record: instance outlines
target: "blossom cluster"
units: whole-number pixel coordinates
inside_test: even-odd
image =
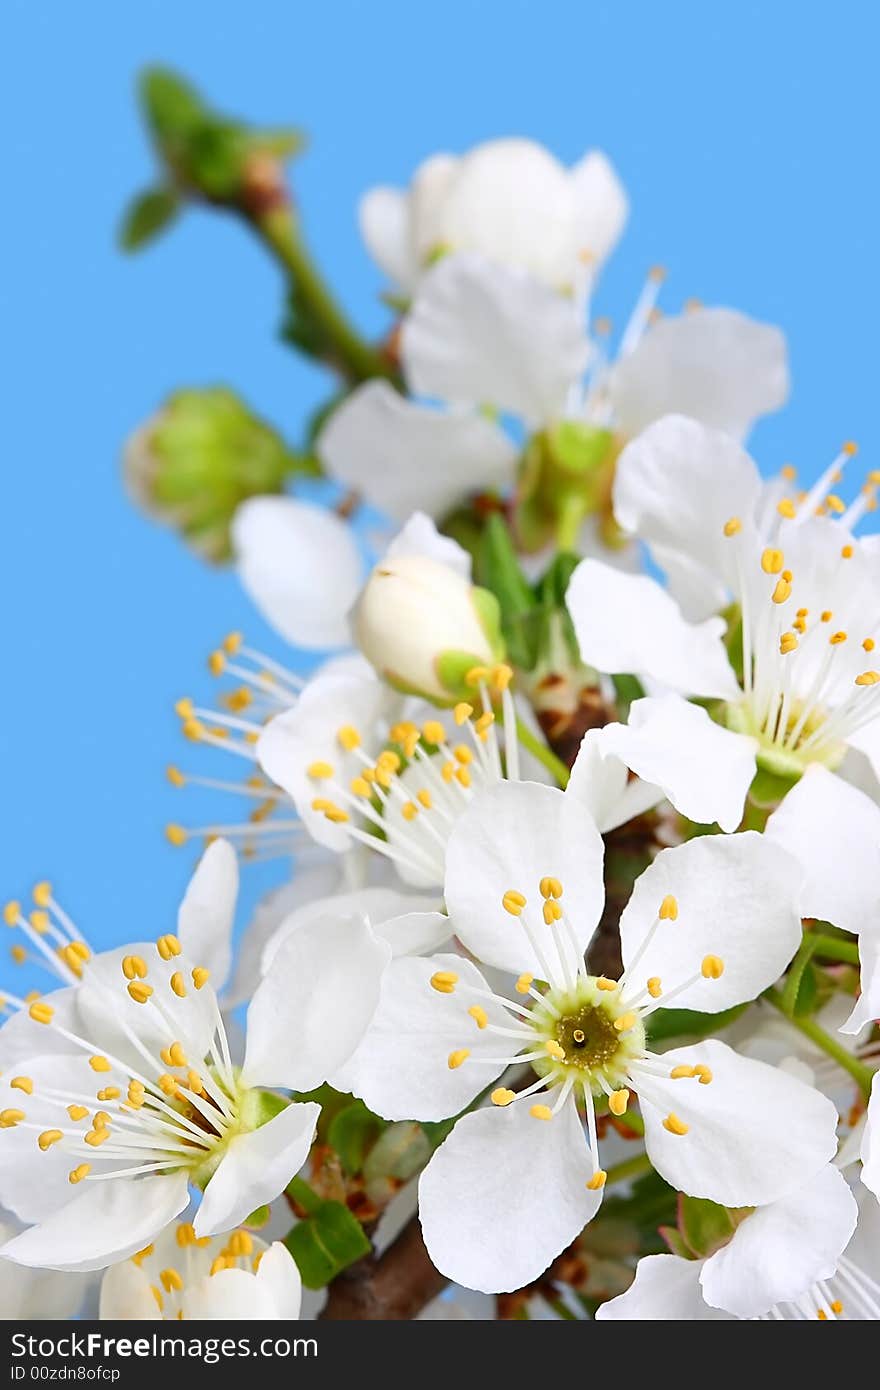
[[[847,442],[810,485],[760,471],[742,444],[755,420],[785,404],[789,375],[784,334],[733,309],[695,305],[660,315],[661,272],[651,270],[620,335],[592,314],[599,278],[629,215],[626,194],[608,158],[594,150],[569,169],[528,140],[501,140],[421,164],[407,189],[374,188],[359,208],[364,241],[386,278],[396,323],[381,351],[360,355],[325,316],[317,354],[338,368],[344,386],[313,438],[315,466],[329,482],[321,501],[274,487],[235,498],[228,541],[241,583],[280,641],[268,654],[231,631],[208,658],[218,696],[178,701],[182,732],[203,768],[168,767],[176,795],[197,784],[218,800],[216,825],[168,824],[169,841],[201,851],[177,917],[124,932],[116,948],[96,952],[47,881],[4,909],[16,960],[47,972],[41,993],[3,991],[0,1033],[0,1281],[13,1315],[64,1316],[96,1298],[102,1317],[296,1319],[352,1261],[412,1258],[394,1233],[417,1219],[427,1266],[451,1287],[425,1316],[553,1316],[622,1319],[880,1319],[880,1033],[880,670],[880,546],[860,529],[874,505],[874,475],[846,502],[856,448]],[[131,487],[152,511],[188,529],[170,488],[172,408],[138,431],[125,460]],[[269,856],[290,868],[233,946],[239,875]],[[199,462],[190,404],[178,449]],[[265,213],[236,187],[233,202],[263,230]],[[248,808],[233,824],[221,806],[232,795]]]

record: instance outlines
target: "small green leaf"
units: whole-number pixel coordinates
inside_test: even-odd
[[[284,1242],[297,1264],[304,1284],[309,1289],[321,1289],[346,1267],[370,1253],[371,1245],[361,1225],[345,1205],[334,1201],[324,1201],[314,1213],[297,1223],[288,1234]]]
[[[501,628],[511,659],[516,666],[531,670],[535,659],[534,643],[528,640],[528,617],[538,609],[538,602],[520,567],[509,531],[501,515],[493,512],[488,518],[480,541],[476,573],[479,583],[494,594],[500,607]]]
[[[315,1214],[319,1211],[324,1201],[303,1178],[296,1176],[287,1184],[286,1194],[295,1204],[298,1208],[308,1216]]]
[[[158,187],[143,192],[134,198],[126,211],[117,237],[121,249],[130,252],[138,250],[157,238],[175,219],[180,209],[180,200],[172,189]]]
[[[270,1206],[264,1204],[253,1211],[245,1220],[243,1224],[247,1227],[253,1229],[260,1229],[266,1225],[269,1220],[271,1213]]]
[[[365,1158],[386,1127],[386,1122],[376,1115],[360,1100],[356,1100],[335,1115],[327,1131],[327,1142],[336,1151],[347,1173],[352,1176],[362,1171]]]
[[[664,1225],[659,1228],[659,1233],[668,1246],[671,1253],[681,1258],[692,1260],[696,1258],[681,1235],[677,1228]]]
[[[686,1037],[697,1039],[714,1035],[734,1022],[749,1005],[741,1004],[715,1014],[708,1014],[686,1009],[659,1009],[650,1015],[647,1025],[647,1032],[652,1042],[673,1038]]]
[[[735,1230],[735,1220],[727,1208],[707,1200],[682,1194],[679,1199],[679,1213],[678,1228],[684,1242],[697,1258],[705,1258],[728,1243]]]
[[[403,1121],[389,1124],[372,1148],[365,1161],[363,1171],[365,1179],[370,1182],[378,1178],[392,1178],[399,1182],[405,1182],[424,1167],[432,1151],[433,1146],[425,1133],[425,1127],[415,1122]]]

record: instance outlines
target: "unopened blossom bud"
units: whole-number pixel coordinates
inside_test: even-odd
[[[476,667],[497,662],[505,653],[500,631],[498,602],[490,592],[475,585],[445,564],[421,555],[387,557],[374,569],[360,597],[353,616],[355,638],[362,651],[384,678],[397,688],[440,702],[450,702],[467,692],[466,675]]]
[[[183,390],[172,395],[157,413],[131,435],[125,447],[123,461],[126,483],[134,501],[149,515],[178,529],[192,547],[211,561],[223,561],[230,555],[229,527],[239,505],[250,497],[281,492],[288,476],[308,470],[308,462],[292,454],[278,434],[255,414],[232,392],[222,387],[203,390]]]

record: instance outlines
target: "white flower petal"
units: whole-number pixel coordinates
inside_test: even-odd
[[[320,1084],[345,1062],[359,1044],[378,1005],[382,976],[391,958],[391,947],[378,939],[362,916],[320,918],[291,933],[279,948],[247,1011],[247,1048],[241,1077],[245,1085],[280,1086],[306,1092]]]
[[[700,1283],[703,1261],[684,1259],[671,1253],[642,1257],[638,1262],[634,1282],[626,1292],[604,1303],[597,1309],[596,1320],[659,1320],[663,1321],[730,1320],[730,1315],[708,1306],[703,1298]]]
[[[533,1117],[527,1104],[481,1110],[463,1117],[429,1162],[419,1182],[420,1219],[427,1249],[435,1266],[455,1282],[483,1292],[506,1292],[533,1282],[588,1223],[601,1205],[602,1193],[586,1189],[591,1167],[584,1130],[572,1098],[549,1123]]]
[[[880,1199],[880,1086],[877,1082],[877,1073],[875,1073],[862,1136],[860,1155],[862,1166],[861,1178],[864,1185]]]
[[[737,698],[740,691],[722,642],[726,623],[717,617],[695,625],[686,621],[674,600],[657,582],[646,576],[626,574],[598,561],[586,558],[575,568],[565,597],[584,662],[607,674],[628,673],[683,695]]]
[[[757,741],[744,735],[734,734],[715,723],[705,710],[674,694],[638,700],[631,705],[628,724],[612,724],[599,731],[603,748],[616,756],[643,781],[660,787],[675,809],[696,823],[707,824],[718,823],[723,831],[735,831],[742,818],[746,795],[756,772]]]
[[[145,1272],[129,1259],[112,1264],[104,1274],[100,1290],[99,1317],[101,1321],[118,1320],[161,1321],[162,1316]]]
[[[472,255],[457,255],[444,258],[424,280],[402,329],[401,349],[407,379],[414,392],[459,404],[490,404],[537,424],[552,419],[563,409],[569,389],[585,368],[590,353],[576,305],[535,280]]]
[[[868,1024],[880,1019],[880,933],[875,926],[873,930],[863,933],[859,939],[860,975],[860,994],[847,1021],[840,1026],[840,1032],[849,1035],[856,1035]]]
[[[599,266],[608,258],[621,236],[628,216],[629,206],[625,190],[608,158],[600,150],[590,150],[570,171],[573,188],[574,206],[575,242],[578,254],[589,257],[589,265]]]
[[[185,1289],[181,1297],[181,1306],[185,1320],[206,1321],[269,1321],[278,1319],[270,1294],[262,1288],[253,1274],[242,1269],[232,1268],[218,1271],[215,1275],[206,1275]]]
[[[370,190],[361,198],[358,208],[358,218],[361,235],[372,258],[395,286],[407,292],[411,291],[418,274],[411,241],[409,197],[403,190],[387,186],[377,186]]]
[[[239,882],[237,854],[229,842],[221,837],[208,846],[188,886],[178,912],[177,933],[186,956],[210,970],[213,985],[219,990],[229,975],[232,956],[232,933]]]
[[[781,330],[725,308],[706,308],[662,318],[648,328],[636,349],[615,366],[609,388],[619,428],[633,436],[662,416],[675,411],[741,439],[759,416],[780,409],[788,397],[789,387],[786,342]]]
[[[766,834],[799,860],[805,873],[800,905],[802,916],[824,919],[843,929],[857,934],[880,920],[880,809],[868,796],[816,762],[810,766],[767,821]]]
[[[494,1035],[487,1029],[480,1029],[467,1010],[476,1003],[484,1006],[490,1022],[510,1027],[510,1016],[499,1006],[467,989],[488,990],[480,971],[463,957],[449,955],[426,958],[399,958],[391,963],[382,982],[381,1000],[363,1042],[345,1066],[331,1078],[334,1087],[359,1095],[373,1111],[390,1120],[438,1121],[459,1113],[505,1068],[503,1061],[493,1068],[479,1059],[507,1056],[516,1050],[515,1041]],[[434,972],[452,970],[459,978],[459,985],[451,995],[432,989],[430,981]],[[456,1069],[447,1064],[451,1052],[470,1048],[470,1056]]]
[[[606,743],[603,729],[591,729],[584,736],[570,774],[566,795],[582,804],[603,833],[621,823],[619,814],[626,798],[629,779],[626,765]],[[653,791],[655,800],[659,800],[662,794],[656,787]]]
[[[433,257],[445,249],[444,243],[446,234],[443,221],[447,197],[461,162],[459,158],[440,151],[422,162],[414,174],[410,189],[410,212],[411,240],[415,259],[420,274]]]
[[[256,1275],[256,1281],[266,1295],[270,1298],[275,1312],[269,1315],[278,1319],[295,1321],[300,1317],[302,1297],[302,1281],[297,1265],[287,1248],[279,1241],[274,1241],[263,1254]]]
[[[728,435],[680,415],[669,415],[653,423],[625,447],[616,465],[613,498],[615,516],[622,528],[648,544],[661,566],[670,555],[687,565],[686,595],[680,594],[674,581],[682,572],[676,566],[670,585],[688,620],[701,620],[722,608],[736,582],[736,557],[739,545],[724,535],[724,524],[734,516],[747,527],[755,516],[763,489],[759,471],[750,456]]]
[[[653,1166],[671,1185],[688,1194],[735,1207],[773,1202],[807,1181],[835,1156],[837,1113],[831,1102],[817,1091],[776,1068],[740,1056],[716,1039],[664,1052],[662,1062],[670,1067],[708,1065],[714,1078],[706,1085],[695,1079],[678,1080],[651,1078],[638,1092],[651,1100],[644,1108],[646,1147]],[[684,1136],[665,1130],[663,1120],[671,1112],[690,1127]]]
[[[439,910],[412,911],[376,922],[374,930],[377,937],[388,943],[394,957],[424,955],[438,950],[449,942],[452,932],[452,925],[448,916]]]
[[[318,437],[316,447],[330,477],[365,494],[373,504],[392,517],[403,520],[416,508],[441,518],[470,493],[506,485],[514,476],[517,452],[501,429],[476,412],[454,413],[426,407],[407,400],[385,382],[372,381],[356,389],[332,414]]]
[[[273,1200],[302,1167],[310,1149],[321,1107],[313,1102],[291,1104],[257,1130],[233,1138],[207,1186],[193,1223],[198,1236],[213,1235],[237,1226],[258,1207]]]
[[[265,619],[292,645],[308,649],[328,649],[350,643],[348,616],[362,583],[364,565],[352,529],[328,509],[287,497],[255,497],[244,503],[237,511],[231,529],[240,582]]]
[[[579,945],[585,949],[597,924],[604,901],[602,841],[595,824],[583,806],[557,789],[530,782],[504,782],[476,796],[453,828],[447,847],[445,893],[447,906],[456,934],[481,961],[516,972],[529,971],[543,979],[546,975],[520,919],[507,913],[501,902],[508,889],[520,892],[528,901],[523,916],[533,927],[552,969],[554,936],[543,921],[539,882],[543,876],[558,877],[564,888],[563,904]]]
[[[345,918],[356,916],[368,920],[377,938],[390,944],[393,955],[408,954],[422,954],[449,939],[451,930],[448,918],[437,921],[442,902],[439,896],[423,896],[405,892],[393,887],[369,886],[349,892],[335,894],[304,903],[284,918],[264,949],[261,974],[268,973],[280,949],[291,935],[312,922],[330,917]]]
[[[760,1206],[738,1226],[730,1243],[704,1262],[700,1278],[705,1302],[744,1319],[757,1317],[777,1303],[794,1301],[818,1280],[831,1278],[856,1226],[858,1207],[845,1179],[836,1168],[828,1164],[805,1185],[766,1206]]]
[[[235,974],[223,998],[224,1007],[232,1008],[250,999],[260,981],[263,971],[261,963],[268,944],[285,920],[305,905],[324,899],[337,892],[342,883],[342,859],[331,856],[312,865],[297,866],[292,881],[267,893],[258,903],[239,944]]]
[[[668,895],[676,898],[678,919],[660,921],[626,986],[628,995],[640,991],[648,978],[659,977],[667,994],[697,974],[698,980],[675,998],[675,1006],[715,1013],[751,999],[779,978],[799,946],[802,933],[797,903],[802,870],[792,856],[754,831],[729,836],[707,835],[661,851],[636,882],[630,900],[620,918],[620,933],[624,966],[627,970],[657,920],[662,904]],[[717,979],[700,976],[702,961],[712,955],[723,961],[723,974]]]
[[[419,556],[436,561],[466,580],[471,581],[472,558],[469,552],[451,537],[441,534],[433,520],[423,512],[415,510],[391,541],[382,556],[382,561],[408,556]]]
[[[88,1271],[103,1268],[113,1261],[125,1259],[142,1248],[187,1206],[189,1200],[186,1172],[178,1172],[170,1175],[88,1182],[72,1199],[39,1224],[31,1227],[0,1248],[2,1257],[24,1265],[64,1270]]]

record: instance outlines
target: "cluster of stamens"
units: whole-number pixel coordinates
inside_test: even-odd
[[[247,1230],[239,1229],[225,1236],[198,1237],[191,1222],[177,1223],[174,1233],[176,1252],[172,1254],[165,1247],[158,1252],[155,1244],[150,1244],[130,1257],[131,1263],[141,1270],[149,1284],[150,1292],[163,1319],[183,1320],[185,1316],[182,1304],[183,1295],[196,1283],[207,1276],[213,1276],[225,1270],[236,1269],[256,1275],[266,1247],[262,1242],[256,1241]]]

